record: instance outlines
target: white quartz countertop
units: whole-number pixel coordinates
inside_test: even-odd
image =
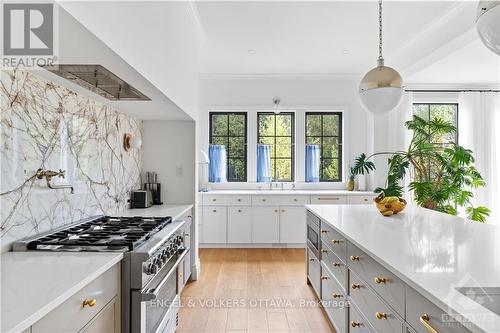
[[[444,311],[449,313],[460,314],[476,326],[466,326],[473,331],[482,332],[500,332],[500,316],[496,314],[457,291],[456,288],[465,287],[500,288],[500,226],[478,223],[415,206],[409,206],[400,214],[384,218],[377,210],[375,206],[369,205],[350,206],[346,205],[306,205],[309,210],[336,229],[351,242],[363,250]],[[483,297],[482,302],[492,302],[487,297]]]
[[[122,253],[102,253],[81,252],[77,253],[61,252],[8,252],[0,255],[1,282],[1,301],[0,306],[1,310],[1,332],[21,332],[28,328],[73,295],[82,288],[120,261],[123,257]]]
[[[306,190],[302,189],[292,190],[282,190],[278,189],[270,190],[261,190],[255,189],[257,190],[211,190],[207,192],[198,192],[202,194],[225,195],[361,195],[359,196],[368,195],[373,195],[374,198],[378,195],[373,192],[367,191],[358,191],[336,190]]]
[[[152,217],[156,216],[158,217],[167,216],[171,216],[173,220],[175,220],[180,217],[194,207],[191,203],[187,205],[155,205],[148,208],[134,209],[128,209],[121,211],[117,213],[112,213],[109,215],[118,216],[135,216]]]

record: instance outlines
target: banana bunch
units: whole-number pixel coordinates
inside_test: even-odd
[[[400,200],[400,198],[396,196],[387,196],[389,197],[384,197],[384,198],[377,202],[377,206],[382,215],[386,216],[390,216],[399,212],[406,206],[406,202],[404,200]]]

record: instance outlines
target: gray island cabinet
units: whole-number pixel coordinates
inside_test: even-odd
[[[500,229],[495,226],[480,224],[421,208],[410,206],[398,216],[384,217],[373,206],[323,205],[307,205],[307,278],[337,332],[425,333],[500,332],[500,261],[499,257]]]

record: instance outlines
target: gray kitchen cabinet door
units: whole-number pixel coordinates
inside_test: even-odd
[[[120,308],[118,304],[118,298],[114,298],[111,302],[106,305],[91,321],[88,325],[81,330],[80,333],[118,333],[120,330]]]
[[[305,244],[306,240],[306,213],[305,207],[292,207],[280,206],[280,243],[298,243]]]
[[[252,209],[249,207],[228,207],[228,243],[252,243]]]
[[[226,243],[227,219],[227,208],[218,206],[208,206],[203,208],[203,243]]]
[[[279,243],[279,207],[256,207],[253,212],[252,221],[252,231],[253,243]]]

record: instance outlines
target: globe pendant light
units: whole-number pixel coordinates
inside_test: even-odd
[[[480,1],[479,3],[476,21],[476,26],[480,37],[485,46],[500,56],[500,1]]]
[[[402,78],[398,72],[392,68],[384,65],[384,60],[382,54],[382,0],[379,0],[379,55],[376,67],[369,71],[363,78],[359,86],[359,93],[362,104],[366,109],[374,114],[384,114],[394,109],[401,101],[404,91]]]

